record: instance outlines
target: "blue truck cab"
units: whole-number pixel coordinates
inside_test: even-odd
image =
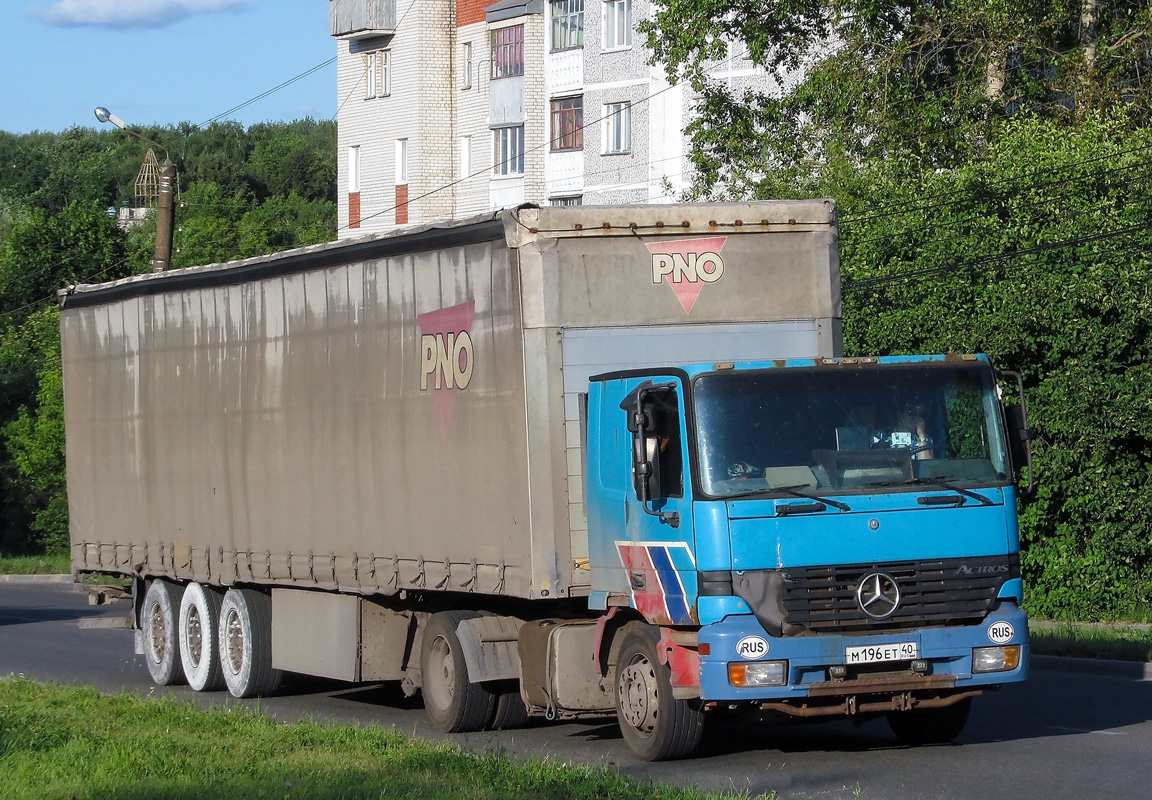
[[[616,618],[642,618],[645,634],[626,637],[614,653],[618,713],[627,743],[643,758],[683,756],[696,745],[703,714],[712,710],[751,709],[800,718],[885,716],[900,739],[915,744],[949,741],[962,731],[973,697],[1028,675],[1028,631],[1020,574],[1016,470],[1031,472],[1023,400],[1006,408],[998,375],[985,355],[810,359],[695,365],[597,375],[591,379],[587,401],[587,487],[591,580],[590,608]]]

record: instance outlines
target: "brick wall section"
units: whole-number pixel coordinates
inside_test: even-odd
[[[347,216],[349,229],[359,229],[361,212],[360,203],[360,195],[357,191],[356,193],[349,193],[347,202],[348,208]]]
[[[456,193],[456,216],[462,217],[477,214],[489,209],[489,188],[493,159],[493,140],[489,125],[490,46],[487,25],[482,14],[479,21],[466,25],[458,25],[456,39],[457,60],[464,42],[472,42],[474,65],[471,89],[460,89],[460,68],[458,63],[456,73],[455,103],[456,107],[454,136]],[[463,135],[470,137],[471,163],[469,175],[463,174],[460,169],[460,139]]]
[[[525,135],[525,150],[524,201],[546,204],[545,162],[549,148],[549,108],[545,78],[545,50],[546,46],[545,27],[545,14],[525,16],[525,79],[524,83]]]
[[[495,0],[457,0],[456,23],[457,27],[465,27],[476,23],[485,21],[485,10],[486,6],[491,4]]]
[[[408,223],[408,184],[402,184],[395,187],[395,196],[394,200],[395,208],[395,223],[398,225],[403,225]]]

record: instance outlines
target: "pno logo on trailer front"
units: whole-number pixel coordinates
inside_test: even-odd
[[[709,238],[654,242],[645,244],[651,255],[652,285],[669,284],[686,313],[690,313],[704,285],[717,282],[723,277],[725,264],[720,254],[728,237],[713,237]]]

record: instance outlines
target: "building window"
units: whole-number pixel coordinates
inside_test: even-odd
[[[365,99],[371,99],[390,96],[390,51],[386,50],[372,52],[364,55],[365,79]]]
[[[472,85],[472,73],[474,66],[473,46],[472,42],[466,42],[462,44],[461,62],[460,89],[469,89]]]
[[[604,153],[623,153],[631,151],[631,103],[624,102],[604,105]]]
[[[579,150],[583,145],[583,96],[578,96],[551,101],[551,114],[552,134],[551,147],[552,151]]]
[[[359,146],[352,146],[348,148],[348,193],[355,193],[360,191],[360,181],[361,171],[360,150]]]
[[[494,79],[524,75],[524,29],[523,25],[495,29],[491,34],[492,50],[492,78]]]
[[[524,125],[499,128],[493,131],[494,137],[494,174],[499,176],[520,175],[524,174]]]
[[[582,206],[582,195],[576,195],[574,196],[558,197],[550,198],[549,202],[550,206],[557,207]]]
[[[604,5],[605,28],[604,33],[604,49],[611,49],[629,47],[631,43],[631,0],[608,0]]]
[[[552,34],[551,47],[552,51],[581,47],[584,43],[583,21],[584,17],[584,0],[550,0],[550,7],[552,26]]]
[[[465,179],[471,176],[472,170],[471,147],[472,147],[471,136],[460,136],[459,145],[459,154],[460,178]]]
[[[409,182],[408,167],[408,139],[398,139],[395,143],[395,185],[404,185]]]

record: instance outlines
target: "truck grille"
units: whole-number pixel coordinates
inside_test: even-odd
[[[1006,580],[1019,577],[1018,555],[989,557],[783,569],[782,601],[786,624],[802,626],[810,631],[889,630],[928,626],[975,624],[983,620],[991,610],[1001,586]],[[894,579],[900,591],[900,600],[894,612],[884,619],[873,619],[864,613],[857,600],[857,589],[861,580],[873,573],[882,573]]]

